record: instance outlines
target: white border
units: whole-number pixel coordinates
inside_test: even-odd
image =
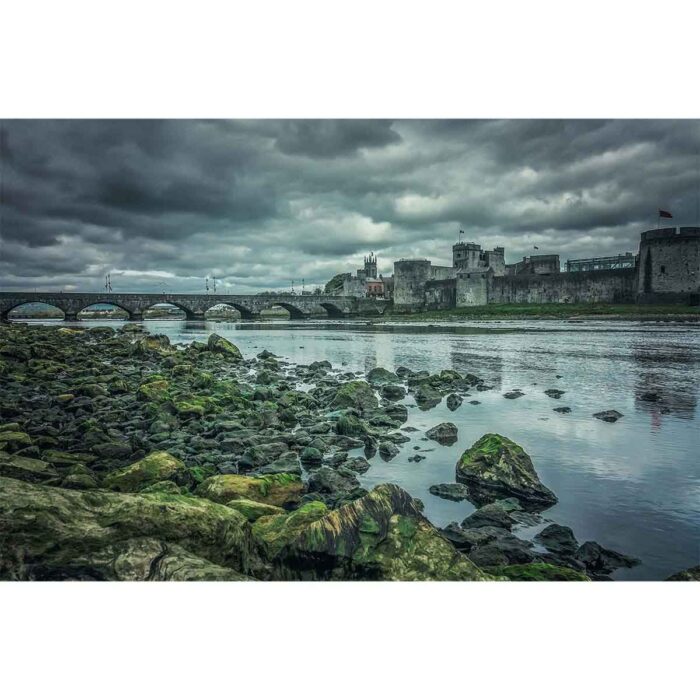
[[[697,18],[689,2],[509,2],[320,2],[133,2],[39,2],[25,0],[2,8],[0,117],[570,117],[700,117],[697,63]],[[0,585],[0,648],[4,697],[90,698],[255,696],[370,697],[635,697],[688,695],[697,685],[698,585],[688,584],[236,584],[7,584]]]

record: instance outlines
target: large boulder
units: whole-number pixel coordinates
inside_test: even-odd
[[[268,557],[275,557],[282,548],[297,537],[306,526],[324,516],[329,512],[327,506],[321,501],[314,500],[306,503],[290,513],[271,514],[258,518],[253,526],[253,534],[263,547]]]
[[[149,537],[131,539],[108,545],[102,549],[77,556],[63,572],[64,576],[86,580],[151,581],[239,581],[250,580],[250,577],[229,567],[221,566],[201,557],[196,556],[179,545]]]
[[[231,578],[235,579],[260,565],[247,519],[238,512],[208,500],[163,492],[143,494],[126,494],[100,490],[81,491],[34,484],[0,476],[0,580],[139,578],[136,574],[124,574],[116,559],[126,556],[132,563],[125,568],[149,572],[163,553],[187,559],[191,578],[196,578],[195,570],[201,566],[210,570],[212,564],[232,570]],[[160,543],[146,545],[142,556],[134,552],[135,540],[147,537]]]
[[[231,359],[238,360],[242,360],[242,355],[238,347],[229,341],[215,333],[213,333],[208,337],[207,344],[208,350],[217,353],[221,354]]]
[[[274,474],[258,477],[229,474],[223,474],[210,477],[202,482],[196,489],[196,494],[213,501],[220,503],[227,503],[233,499],[242,498],[280,507],[286,507],[298,504],[304,489],[303,483],[297,475],[287,474]]]
[[[136,492],[157,482],[168,480],[180,483],[186,483],[188,476],[187,469],[182,462],[165,451],[155,452],[128,466],[112,472],[106,475],[103,482],[105,487],[116,491],[129,492]]]
[[[282,571],[290,578],[307,578],[385,580],[485,580],[489,578],[465,556],[461,554],[421,515],[418,505],[406,491],[393,484],[379,485],[365,496],[324,515],[303,528],[296,537],[283,546],[277,556]]]
[[[522,504],[532,510],[546,508],[557,502],[557,498],[552,491],[542,484],[527,453],[518,445],[509,439],[500,435],[488,433],[483,436],[462,454],[456,466],[456,479],[470,488],[473,501],[479,504],[494,501],[506,496],[514,496],[520,500]]]

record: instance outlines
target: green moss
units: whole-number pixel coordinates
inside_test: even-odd
[[[491,567],[485,570],[489,573],[497,577],[505,577],[510,580],[515,581],[591,581],[585,574],[569,568],[543,563],[531,563],[496,567]]]
[[[379,404],[374,389],[366,382],[357,380],[345,383],[338,389],[331,403],[331,408],[354,408],[360,411],[376,408]]]
[[[282,507],[299,502],[304,486],[299,476],[288,474],[278,474],[255,477],[225,474],[213,476],[202,482],[196,489],[196,494],[220,503],[226,503],[235,499],[242,498]]]
[[[242,498],[229,501],[226,505],[231,508],[239,512],[246,517],[249,522],[254,522],[260,518],[266,516],[283,515],[285,511],[279,507]]]
[[[84,491],[32,484],[0,476],[0,529],[3,541],[3,555],[0,559],[0,579],[26,580],[33,578],[38,570],[44,578],[60,579],[85,577],[115,579],[121,578],[113,568],[96,564],[95,558],[103,549],[138,538],[154,538],[163,545],[159,549],[160,555],[177,546],[218,565],[244,572],[259,564],[249,525],[241,514],[225,506],[195,497],[163,493],[123,494],[100,490]]]
[[[168,398],[169,382],[163,379],[158,379],[160,380],[153,381],[140,385],[137,391],[137,396],[140,400],[147,401],[163,401]]]
[[[176,480],[185,478],[186,471],[183,463],[168,453],[162,451],[153,453],[131,465],[108,474],[104,480],[104,485],[113,490],[127,492],[139,491],[147,486],[163,480]]]
[[[262,517],[253,524],[253,535],[263,546],[270,557],[276,556],[282,548],[298,536],[305,527],[327,514],[328,510],[324,503],[317,501],[310,501],[291,513]]]
[[[355,416],[351,415],[342,415],[335,425],[335,431],[338,435],[353,436],[362,436],[367,434],[367,428],[361,420]]]
[[[399,534],[406,539],[411,539],[415,536],[417,529],[417,524],[415,519],[410,517],[398,516],[398,520],[397,525]]]

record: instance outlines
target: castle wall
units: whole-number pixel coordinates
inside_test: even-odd
[[[639,270],[637,291],[641,302],[648,303],[678,302],[683,303],[697,303],[700,292],[700,227],[681,227],[680,229],[672,228],[661,229],[644,232],[641,239],[639,261]]]
[[[617,303],[634,303],[636,299],[637,278],[635,269],[598,270],[585,272],[559,273],[548,275],[511,275],[503,277],[492,277],[488,285],[488,303],[498,304],[513,303],[590,303],[598,302]]]
[[[486,272],[459,273],[456,280],[456,290],[455,299],[457,307],[486,305],[489,301],[489,286],[492,275]]]
[[[426,309],[430,310],[455,308],[456,302],[456,281],[454,278],[428,281],[425,286],[424,304]]]
[[[455,278],[455,270],[453,267],[445,266],[439,266],[431,265],[430,272],[430,280],[446,280]]]

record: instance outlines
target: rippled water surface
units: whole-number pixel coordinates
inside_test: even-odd
[[[454,467],[460,453],[486,432],[499,432],[521,444],[530,455],[542,481],[558,495],[559,503],[544,514],[548,519],[571,527],[580,543],[588,539],[643,560],[642,566],[616,572],[617,579],[662,579],[676,571],[700,563],[700,422],[697,411],[700,371],[700,328],[697,324],[609,321],[585,322],[543,321],[476,322],[469,325],[300,322],[230,323],[174,321],[145,322],[150,332],[167,333],[173,343],[205,339],[212,330],[236,343],[247,357],[267,349],[297,364],[324,359],[345,370],[366,372],[378,365],[393,370],[400,365],[433,372],[449,368],[482,376],[494,390],[474,393],[453,413],[443,404],[424,413],[408,397],[409,425],[419,428],[390,463],[374,456],[371,469],[361,478],[365,487],[392,480],[425,502],[425,515],[438,526],[463,519],[474,508],[466,501],[456,503],[432,496],[427,489],[433,484],[454,481]],[[459,427],[459,441],[450,448],[422,440],[424,430],[448,419]],[[616,409],[625,416],[613,425],[594,419],[591,414],[605,409]],[[431,450],[423,462],[409,463],[415,447]],[[503,392],[520,388],[526,395],[513,401],[502,397]],[[553,387],[567,392],[557,401],[542,392]],[[641,401],[640,395],[651,392],[658,394],[657,402]],[[555,406],[570,406],[571,414],[554,413]]]

